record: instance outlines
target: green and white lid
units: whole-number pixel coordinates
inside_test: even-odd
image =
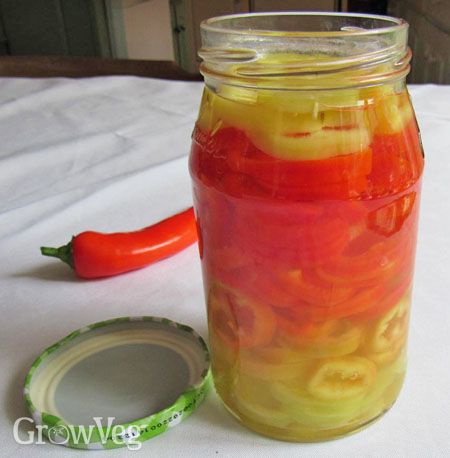
[[[43,425],[42,429],[50,442],[76,448],[89,449],[107,449],[120,447],[139,448],[140,443],[157,435],[176,425],[191,414],[203,399],[210,384],[210,367],[208,350],[204,340],[190,327],[162,318],[144,316],[119,318],[96,323],[73,332],[44,351],[34,362],[26,377],[24,391],[25,401],[37,425]]]

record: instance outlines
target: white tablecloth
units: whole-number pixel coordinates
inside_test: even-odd
[[[206,321],[197,248],[193,246],[176,256],[137,272],[99,281],[79,281],[65,265],[40,255],[39,246],[64,244],[73,235],[87,229],[110,231],[134,229],[147,225],[191,205],[190,181],[186,166],[190,137],[200,101],[201,84],[125,77],[78,79],[0,79],[0,412],[0,455],[20,457],[57,456],[77,456],[73,450],[53,445],[18,445],[13,438],[13,422],[28,413],[22,399],[23,379],[31,363],[41,350],[75,329],[100,320],[125,315],[149,315],[164,316],[191,325],[206,338]],[[279,442],[259,436],[242,427],[224,409],[213,391],[204,404],[185,422],[166,433],[145,443],[140,452],[159,457],[222,457],[303,456],[380,457],[445,456],[450,454],[450,290],[450,87],[437,86],[410,87],[422,133],[426,162],[411,330],[408,374],[404,388],[396,405],[381,421],[354,436],[326,443],[303,445]],[[92,452],[97,456],[120,456],[134,452],[120,449],[107,452]],[[21,428],[22,438],[28,428]]]

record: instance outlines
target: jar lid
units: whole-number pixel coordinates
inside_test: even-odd
[[[99,322],[75,331],[45,350],[33,363],[26,377],[24,391],[25,400],[36,424],[41,426],[50,443],[85,449],[107,449],[125,446],[129,448],[140,448],[142,442],[155,436],[176,425],[191,414],[203,399],[209,385],[210,375],[208,350],[204,340],[191,328],[164,318],[144,317],[125,317]]]

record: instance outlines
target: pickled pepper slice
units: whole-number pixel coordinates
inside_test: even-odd
[[[377,372],[377,367],[373,362],[365,358],[354,356],[347,357],[328,359],[320,363],[313,372],[307,384],[307,390],[310,395],[320,399],[333,401],[341,399],[348,399],[356,397],[368,391],[375,380]]]
[[[210,322],[213,329],[226,345],[230,345],[240,347],[247,347],[262,346],[270,343],[274,334],[276,326],[276,321],[271,307],[261,302],[258,302],[243,295],[234,290],[223,285],[215,284],[210,291],[208,301],[208,313]]]

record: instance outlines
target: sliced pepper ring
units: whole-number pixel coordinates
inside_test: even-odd
[[[255,349],[249,349],[241,351],[239,357],[239,366],[240,370],[250,376],[256,377],[262,380],[275,383],[282,380],[289,380],[300,377],[306,374],[311,365],[311,360],[301,355],[297,351],[284,347],[276,346],[272,346]]]
[[[305,389],[305,381],[301,379],[295,379],[271,385],[270,389],[274,398],[281,402],[286,410],[292,411],[297,421],[307,426],[336,427],[355,421],[360,418],[373,418],[372,412],[381,412],[385,406],[384,399],[384,394],[400,377],[400,383],[404,373],[404,362],[402,358],[398,358],[394,363],[378,372],[375,380],[368,391],[347,399],[326,400],[314,397]]]
[[[318,266],[316,273],[318,277],[324,281],[334,285],[358,288],[364,288],[377,285],[385,279],[395,274],[401,266],[401,262],[406,248],[403,242],[399,247],[398,243],[394,244],[389,244],[387,240],[372,245],[365,251],[355,256],[348,256],[344,255],[323,266]]]
[[[354,290],[346,286],[332,285],[321,282],[316,278],[308,278],[308,274],[304,270],[298,269],[293,269],[279,276],[279,282],[286,292],[292,294],[292,296],[297,297],[302,301],[318,306],[330,307],[346,300],[354,294]]]
[[[284,409],[281,403],[275,399],[270,394],[270,384],[257,378],[241,375],[231,391],[231,396],[237,408],[237,411],[255,421],[275,427],[288,427],[294,420],[290,412]]]
[[[407,338],[410,300],[410,294],[408,293],[393,307],[378,320],[368,338],[367,343],[364,347],[366,356],[380,366],[388,364],[397,358],[397,357],[406,343]]]
[[[325,428],[338,427],[347,423],[357,414],[363,397],[331,403],[312,399],[306,391],[281,383],[271,386],[273,397],[282,402],[283,408],[290,412],[295,421],[303,425],[310,427],[318,427],[321,429]]]
[[[371,337],[368,348],[373,352],[378,353],[391,350],[399,340],[402,340],[407,332],[408,322],[408,316],[410,299],[408,295],[402,299],[377,322]]]
[[[222,284],[216,283],[210,289],[208,296],[208,316],[210,325],[216,334],[222,339],[225,344],[234,346],[238,348],[261,346],[268,345],[271,341],[275,332],[276,322],[274,314],[271,307],[263,303],[253,300]]]
[[[377,366],[371,361],[365,358],[354,356],[346,356],[348,357],[334,358],[327,359],[319,363],[312,373],[307,383],[306,390],[312,396],[319,399],[330,401],[335,401],[341,399],[349,399],[357,397],[366,393],[375,381],[377,372]]]
[[[324,357],[343,356],[352,353],[357,350],[361,342],[363,329],[361,325],[356,324],[348,320],[342,319],[340,320],[331,320],[320,322],[306,321],[299,325],[292,321],[285,320],[282,326],[283,331],[279,338],[283,342],[285,342],[287,346],[297,350],[299,354],[305,357]]]

